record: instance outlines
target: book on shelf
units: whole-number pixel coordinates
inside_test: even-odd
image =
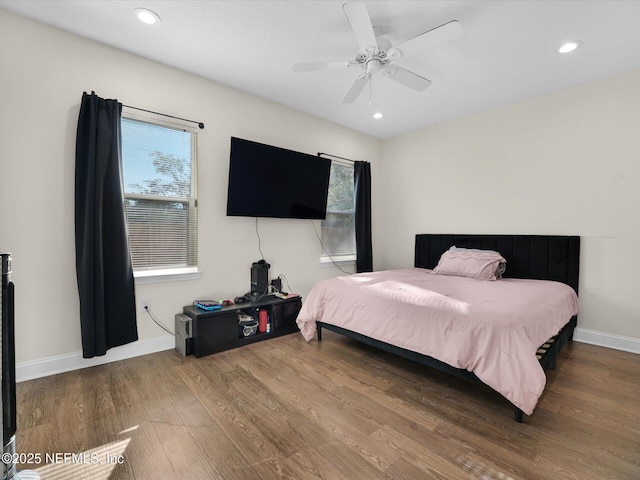
[[[216,300],[194,300],[193,305],[201,309],[211,311],[221,309],[222,307],[221,303]]]
[[[278,292],[280,293],[276,293],[275,296],[282,299],[286,299],[299,297],[299,294],[295,293]]]

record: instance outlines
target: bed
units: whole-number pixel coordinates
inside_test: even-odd
[[[514,420],[522,422],[524,414],[531,415],[546,383],[545,369],[555,369],[557,352],[572,338],[577,321],[580,236],[418,234],[415,240],[414,268],[343,276],[319,282],[309,293],[296,322],[307,342],[315,336],[321,341],[323,328],[468,380],[485,384],[507,398],[515,407]],[[449,255],[451,247],[484,254],[488,250],[496,252],[506,261],[506,269],[495,282],[454,275],[442,275],[440,261]]]

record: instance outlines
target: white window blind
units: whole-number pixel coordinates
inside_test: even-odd
[[[126,211],[129,242],[134,270],[162,269],[197,266],[197,132],[134,119],[122,117],[122,153]]]
[[[356,254],[354,204],[354,169],[352,164],[346,164],[332,161],[329,185],[326,219],[321,222],[321,238],[323,247],[320,258],[330,260],[327,256],[337,261],[354,260]]]

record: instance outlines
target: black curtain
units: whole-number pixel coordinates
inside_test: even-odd
[[[373,271],[372,258],[371,208],[371,178],[370,163],[362,161],[354,161],[355,211],[356,257],[356,270],[358,273],[363,272],[369,272]]]
[[[120,125],[122,105],[116,100],[106,100],[85,92],[82,98],[77,128],[75,182],[75,211],[76,267],[80,306],[81,333],[84,359],[104,355],[109,348],[129,343],[138,340],[133,272],[128,244],[125,217],[120,146],[121,142],[121,129]]]

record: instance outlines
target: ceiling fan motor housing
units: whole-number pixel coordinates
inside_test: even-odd
[[[365,53],[359,54],[356,58],[356,60],[365,71],[369,74],[373,74],[379,71],[391,61],[387,56],[385,51],[377,49],[375,50],[368,51]]]

